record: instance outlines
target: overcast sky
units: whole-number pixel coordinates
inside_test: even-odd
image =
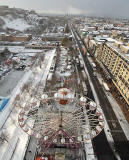
[[[39,12],[44,13],[51,13],[64,14],[68,13],[75,14],[82,14],[98,16],[104,16],[123,17],[128,17],[129,19],[129,0],[0,0],[0,5],[7,5],[11,7],[15,7],[27,9],[33,9]]]

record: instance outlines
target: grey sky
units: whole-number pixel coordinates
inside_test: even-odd
[[[0,0],[0,5],[8,5],[11,7],[17,7],[27,9],[33,9],[39,12],[46,13],[62,13],[83,14],[91,15],[104,16],[111,16],[124,17],[128,17],[129,19],[129,0]]]

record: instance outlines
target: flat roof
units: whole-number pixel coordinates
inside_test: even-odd
[[[108,42],[106,43],[108,47],[109,46],[111,49],[112,47],[112,51],[113,50],[116,52],[124,59],[129,63],[129,54],[125,54],[121,49],[115,46],[114,45],[114,44]]]
[[[124,48],[129,50],[129,46],[122,45]]]

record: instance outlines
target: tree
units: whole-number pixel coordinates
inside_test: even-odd
[[[66,24],[65,29],[65,33],[69,33],[69,28],[68,24]]]
[[[66,45],[67,44],[69,40],[68,37],[65,36],[62,41],[62,45]]]
[[[0,136],[0,144],[2,144],[6,142],[8,142],[9,138],[9,134],[5,131],[1,131]]]
[[[7,53],[5,52],[10,52],[8,49],[8,47],[5,47],[3,51],[3,52]]]

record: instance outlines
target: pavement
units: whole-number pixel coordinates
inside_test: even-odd
[[[113,110],[122,128],[128,141],[129,141],[129,124],[126,119],[120,107],[117,102],[113,97],[111,93],[105,90],[104,89],[103,87],[103,89],[105,93],[106,94],[108,99],[111,104]],[[97,77],[100,83],[101,85],[103,81],[104,81],[101,75],[97,73]]]
[[[95,101],[98,106],[98,109],[99,107],[102,111],[105,124],[104,128],[105,134],[109,143],[112,149],[113,148],[114,150],[114,141],[112,137],[111,132],[107,132],[110,131],[108,124],[106,120],[106,118],[102,109],[100,103],[98,96],[96,92],[93,84],[88,71],[87,67],[86,66],[84,61],[84,67],[88,78],[91,89],[93,94],[94,98]],[[110,151],[111,153],[110,149],[107,148],[109,147],[105,148],[105,156],[104,156],[106,160],[106,157],[112,159],[113,158],[114,160],[114,156],[108,156],[111,154]],[[106,143],[107,145],[108,147],[108,145],[106,142],[106,139],[104,143]],[[104,134],[103,132],[103,136],[104,138]],[[109,155],[107,155],[108,152]],[[82,58],[83,60],[83,57]],[[97,146],[97,143],[96,144]]]
[[[92,141],[90,140],[88,141],[88,143],[85,143],[85,152],[86,152],[86,159],[88,159],[88,160],[95,160],[96,158],[94,154],[93,145],[92,145]],[[87,70],[86,70],[86,73],[89,79],[90,77]],[[93,86],[90,80],[89,80],[90,86]],[[72,32],[74,38],[74,33]],[[83,58],[82,58],[83,59]],[[86,69],[86,68],[85,69]]]
[[[105,145],[104,146],[103,149],[102,147],[100,151],[98,147],[99,146],[101,146],[99,145],[98,146],[98,142],[100,143],[99,141],[96,141],[93,140],[93,146],[91,146],[95,148],[93,149],[98,153],[97,157],[98,159],[98,154],[101,160],[102,156],[102,150],[104,155],[106,152],[106,157],[108,153],[109,155],[110,153],[110,160],[112,156],[113,157],[112,151],[109,149],[109,143],[108,145],[107,140],[105,134],[103,134],[103,136],[98,135],[97,138],[98,136],[103,138],[103,140],[106,140],[102,142],[101,144]],[[84,68],[88,78],[88,95],[90,90],[90,95],[89,99],[90,98],[93,100],[99,105],[99,102],[97,94],[95,91],[94,86],[90,77],[89,72],[86,66],[81,53],[81,48],[78,49],[80,49],[79,52],[82,58],[84,64]],[[109,128],[106,122],[106,129],[107,127],[109,131]],[[110,139],[110,140],[112,143],[113,139]],[[111,133],[109,137],[109,138],[111,137]],[[89,156],[88,158],[90,159],[91,157]],[[100,155],[101,153],[101,157]],[[104,118],[105,120],[105,117]],[[89,153],[90,155],[90,152]],[[88,156],[88,153],[87,154]]]

